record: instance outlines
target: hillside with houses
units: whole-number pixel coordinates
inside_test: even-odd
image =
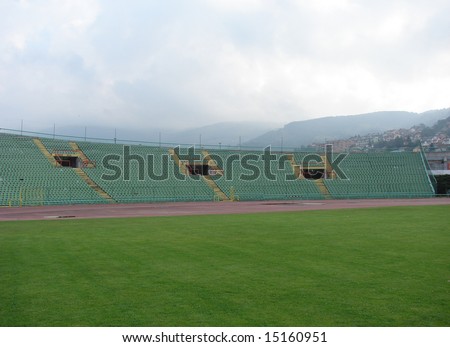
[[[333,144],[334,150],[338,151],[365,151],[373,149],[400,150],[403,148],[413,148],[421,145],[426,152],[445,152],[450,151],[450,117],[437,121],[433,126],[427,126],[423,124],[413,126],[407,129],[403,128],[387,130],[387,131],[354,136],[344,139],[328,141],[328,143]],[[312,143],[310,147],[323,147],[325,143]]]

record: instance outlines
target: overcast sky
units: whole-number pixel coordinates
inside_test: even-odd
[[[224,121],[264,121],[281,123],[330,115],[356,114],[384,110],[419,111],[450,107],[450,0],[444,0],[281,0],[277,1],[247,0],[0,0],[0,127],[20,128],[21,119],[28,130],[64,125],[87,126],[100,125],[141,129],[160,127],[193,127]]]

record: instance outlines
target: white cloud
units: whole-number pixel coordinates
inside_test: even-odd
[[[246,12],[253,11],[261,9],[266,6],[271,1],[257,0],[204,0],[204,3],[216,9],[221,11],[238,12]]]
[[[388,1],[271,1],[259,0],[219,1],[207,0],[150,2],[141,0],[131,2],[99,0],[44,0],[39,2],[10,2],[0,4],[0,112],[0,121],[23,118],[40,123],[67,123],[110,124],[117,127],[171,127],[194,126],[229,120],[291,121],[324,115],[358,113],[389,109],[417,111],[450,106],[446,91],[449,84],[450,27],[444,14],[449,8],[445,1],[426,2],[421,0],[392,2]]]

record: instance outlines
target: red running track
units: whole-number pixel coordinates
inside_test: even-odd
[[[392,206],[413,206],[436,205],[446,205],[450,207],[450,198],[429,198],[427,199],[378,199],[344,200],[280,201],[223,202],[190,202],[123,204],[97,205],[77,205],[22,207],[4,207],[0,208],[0,221],[33,220],[92,218],[116,218],[139,217],[221,214],[256,213],[290,211],[324,210],[335,209],[381,207]]]

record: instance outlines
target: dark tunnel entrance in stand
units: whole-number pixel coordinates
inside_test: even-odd
[[[189,171],[190,175],[198,175],[205,176],[209,175],[209,165],[205,164],[187,164],[186,166]]]
[[[303,169],[302,172],[302,174],[305,179],[316,180],[320,179],[325,178],[325,176],[324,169]]]
[[[63,167],[68,167],[75,168],[80,167],[80,162],[79,157],[75,156],[71,156],[63,155],[64,156],[58,155],[54,155],[55,160]]]

